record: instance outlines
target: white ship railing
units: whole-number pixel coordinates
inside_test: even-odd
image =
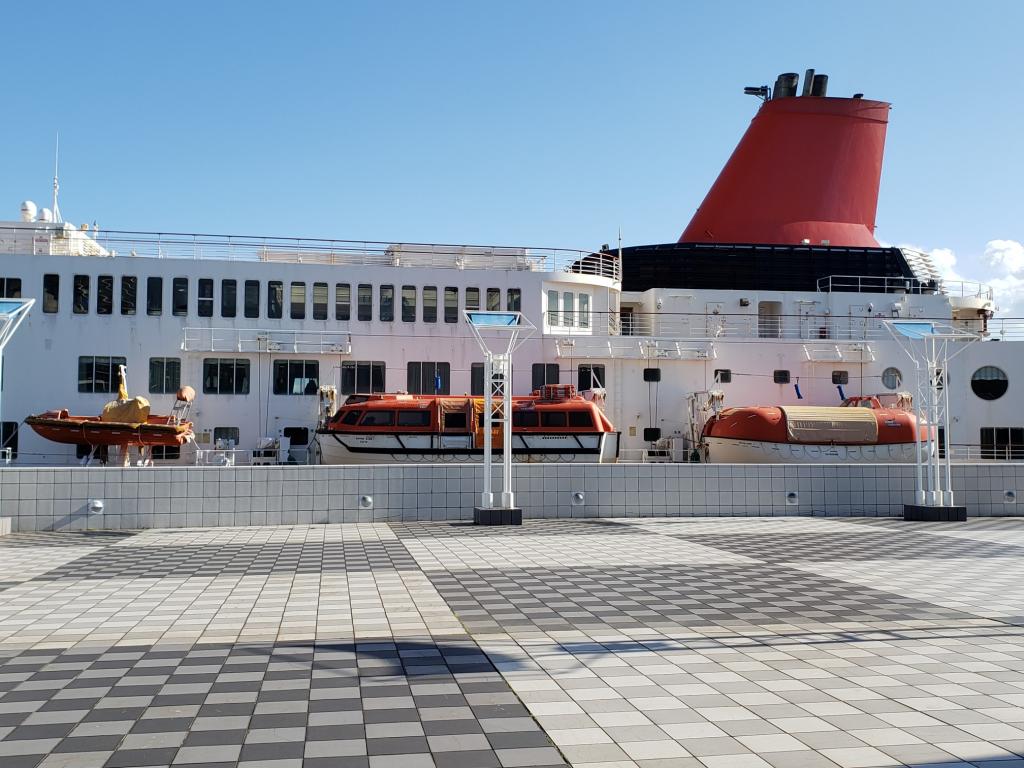
[[[831,275],[818,279],[816,288],[820,292],[885,293],[898,294],[941,294],[953,297],[993,300],[993,290],[990,285],[971,281],[937,279],[923,280],[913,277],[896,277],[849,275]]]
[[[185,327],[181,347],[182,351],[207,352],[291,353],[298,354],[330,354],[351,355],[351,335],[347,331],[333,332],[224,328]]]

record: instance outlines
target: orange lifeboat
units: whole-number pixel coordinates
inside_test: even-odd
[[[892,406],[884,406],[877,396],[848,397],[840,407],[794,406],[751,406],[724,409],[706,423],[702,435],[702,441],[709,461],[720,463],[826,463],[839,462],[886,463],[915,461],[920,441],[927,436],[918,428],[916,416],[901,401]]]

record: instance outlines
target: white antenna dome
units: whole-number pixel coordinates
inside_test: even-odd
[[[22,203],[20,208],[21,216],[21,221],[26,222],[31,222],[35,220],[37,212],[37,206],[33,201],[27,200]]]
[[[53,222],[53,213],[51,209],[47,208],[43,208],[39,213],[38,220],[42,222]]]

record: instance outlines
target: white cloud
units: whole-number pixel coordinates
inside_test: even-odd
[[[997,240],[988,241],[983,258],[989,265],[998,269],[1007,274],[1013,275],[1024,269],[1024,244],[1011,240]]]

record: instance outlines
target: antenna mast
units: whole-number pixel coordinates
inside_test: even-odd
[[[59,130],[56,135],[55,156],[55,165],[53,183],[53,195],[52,210],[55,223],[62,223],[63,221],[59,208],[58,202],[59,186],[58,176],[59,164]]]

